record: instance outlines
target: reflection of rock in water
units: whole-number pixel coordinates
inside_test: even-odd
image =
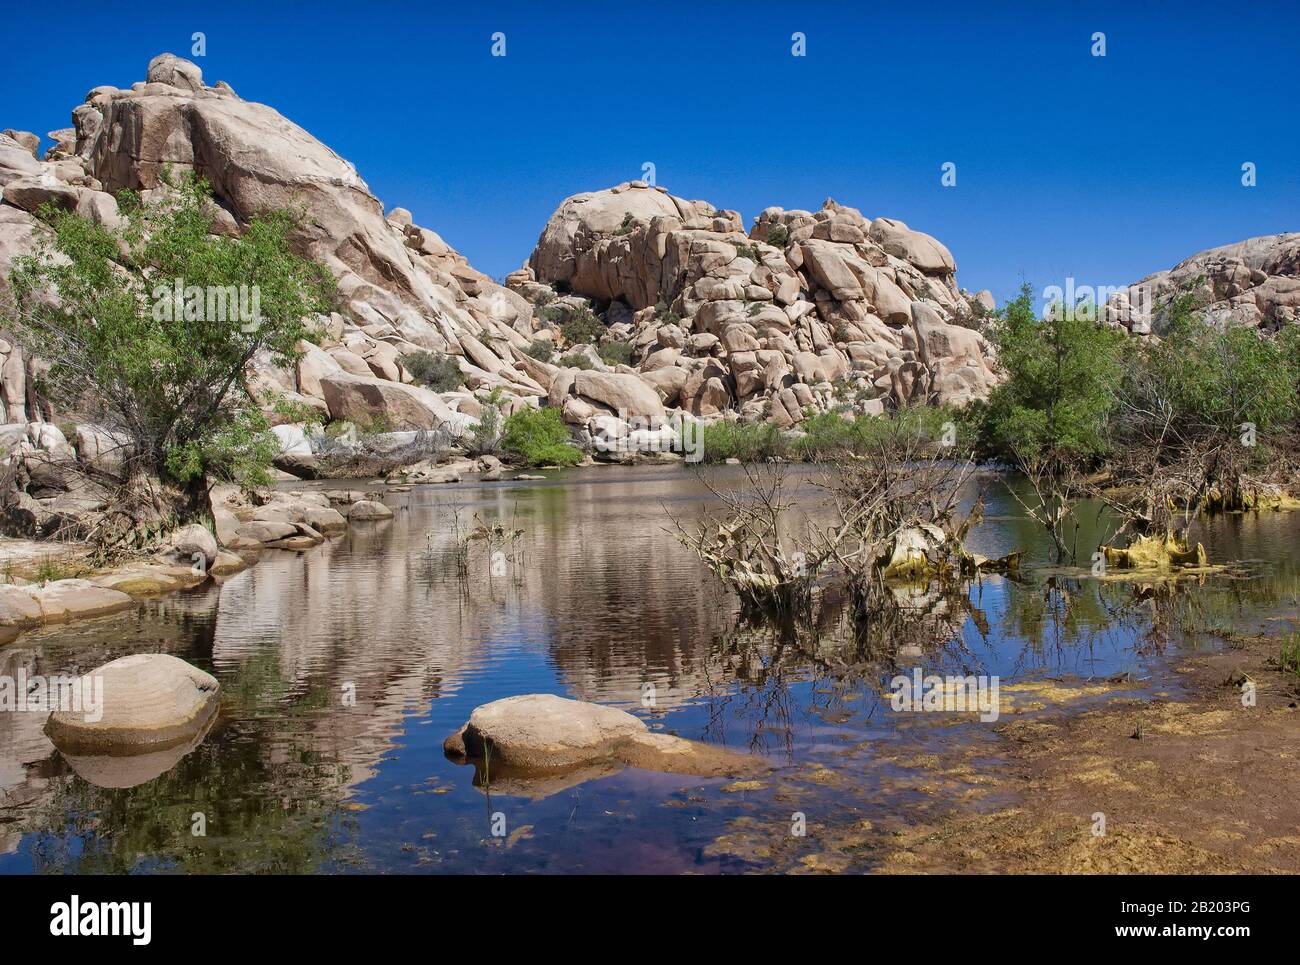
[[[160,750],[127,756],[62,754],[64,758],[75,773],[88,782],[102,788],[129,788],[151,781],[167,772],[202,743],[211,729],[215,716],[211,716],[203,729],[187,742]]]

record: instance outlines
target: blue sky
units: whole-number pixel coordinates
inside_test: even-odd
[[[825,196],[934,234],[954,251],[961,285],[1007,298],[1021,283],[1123,285],[1199,250],[1260,234],[1300,229],[1299,7],[1294,3],[1098,5],[893,3],[567,3],[562,5],[401,3],[322,3],[135,4],[128,19],[108,4],[13,5],[6,13],[6,56],[0,59],[0,126],[44,132],[69,125],[69,112],[92,86],[142,80],[148,59],[165,49],[188,57],[194,31],[206,34],[206,56],[195,58],[209,83],[226,79],[243,98],[270,104],[351,160],[385,206],[403,205],[491,276],[502,276],[525,261],[545,220],[565,196],[638,177],[647,160],[669,191],[755,216],[764,206],[818,208]],[[494,31],[506,34],[507,57],[490,56]],[[807,56],[791,57],[791,34],[806,34]],[[1106,33],[1106,57],[1091,57],[1092,34]],[[939,183],[943,163],[956,164],[956,187]],[[1240,184],[1245,161],[1257,165],[1257,186]]]

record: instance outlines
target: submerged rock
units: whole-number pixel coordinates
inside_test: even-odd
[[[532,694],[501,699],[475,708],[466,725],[446,739],[443,749],[449,758],[460,763],[477,763],[491,779],[517,785],[554,778],[555,771],[609,764],[669,772],[705,776],[720,776],[764,770],[769,766],[763,759],[668,735],[651,733],[640,719],[616,708],[544,694]]]
[[[61,751],[74,755],[132,755],[152,752],[188,743],[207,726],[218,705],[220,686],[216,678],[176,657],[165,654],[134,654],[110,662],[81,677],[81,692],[102,698],[102,704],[95,710],[55,711],[46,723],[46,733]]]

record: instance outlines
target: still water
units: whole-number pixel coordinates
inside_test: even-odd
[[[891,710],[885,685],[900,669],[997,675],[1005,685],[1048,678],[1085,681],[1127,673],[1138,693],[1174,693],[1170,667],[1187,648],[1214,647],[1216,627],[1249,630],[1297,614],[1300,513],[1223,517],[1199,529],[1212,561],[1242,561],[1233,571],[1140,597],[1131,585],[1060,576],[1031,565],[1019,581],[986,576],[960,598],[918,603],[954,631],[951,643],[904,656],[889,626],[866,638],[853,632],[830,598],[813,633],[791,634],[741,624],[735,604],[673,536],[671,516],[688,523],[715,506],[693,474],[676,467],[610,468],[554,472],[545,481],[423,487],[387,494],[395,519],[354,525],[346,535],[305,553],[266,551],[258,565],[218,585],[147,602],[132,612],[23,636],[0,650],[0,674],[83,672],[126,653],[168,651],[213,673],[223,684],[221,715],[200,745],[181,758],[128,768],[65,760],[43,735],[41,714],[0,714],[0,873],[346,872],[728,872],[762,870],[771,863],[766,851],[718,846],[737,826],[783,832],[796,808],[817,828],[858,820],[907,822],[924,809],[963,798],[962,782],[922,788],[908,760],[959,745],[976,748],[976,769],[999,767],[999,737],[973,718],[923,720]],[[446,761],[441,743],[481,702],[536,691],[620,706],[666,732],[765,755],[778,769],[753,785],[628,769],[534,787],[476,788],[473,769]],[[989,557],[1024,548],[1032,565],[1048,563],[1045,542],[995,477],[987,477],[985,517],[969,547]],[[494,575],[483,547],[471,549],[467,575],[457,572],[454,533],[480,520],[522,530],[503,574]],[[1095,546],[1111,524],[1091,506],[1082,516],[1079,546]],[[817,489],[800,473],[796,498],[815,518]],[[872,854],[852,855],[853,870],[870,870]],[[996,793],[971,806],[997,806]]]

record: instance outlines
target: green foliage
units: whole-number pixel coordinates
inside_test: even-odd
[[[744,257],[756,262],[761,260],[757,247],[740,243],[736,248],[737,257]]]
[[[606,331],[606,327],[587,306],[581,306],[574,309],[561,326],[561,332],[567,343],[571,345],[596,343]]]
[[[1116,404],[1116,391],[1121,376],[1125,335],[1095,321],[1095,312],[1056,306],[1041,319],[1034,313],[1031,288],[1025,284],[1019,297],[997,313],[990,330],[1008,380],[997,387],[977,410],[983,421],[983,443],[991,455],[1024,465],[1058,467],[1102,456],[1108,447],[1107,422]]]
[[[456,360],[447,355],[422,350],[405,354],[400,357],[400,362],[416,383],[437,392],[452,391],[464,385],[464,377]]]
[[[606,364],[612,366],[620,364],[630,365],[632,357],[632,346],[630,342],[610,341],[599,345],[597,350],[600,357]]]
[[[778,224],[768,230],[767,243],[778,248],[783,248],[787,243],[789,239],[789,231],[787,226]]]
[[[525,352],[528,356],[544,363],[550,363],[555,354],[554,343],[547,339],[541,338],[537,338],[532,340]]]
[[[558,364],[562,367],[589,370],[594,368],[594,364],[588,355],[580,352],[573,352],[560,358]]]
[[[681,321],[681,317],[677,312],[673,311],[667,302],[660,300],[654,307],[655,318],[667,324],[675,324]]]
[[[634,229],[635,225],[634,217],[631,212],[626,212],[619,227],[614,233],[617,235],[624,235],[629,233]]]
[[[547,465],[570,466],[575,465],[582,460],[582,452],[569,442],[570,436],[559,411],[553,408],[525,408],[509,416],[505,421],[501,444],[502,449],[519,457],[529,466],[542,466]]]
[[[1121,390],[1129,417],[1119,426],[1126,439],[1150,436],[1150,426],[1160,427],[1167,437],[1184,443],[1238,437],[1244,423],[1252,423],[1263,435],[1293,424],[1300,410],[1300,396],[1297,391],[1297,336],[1291,329],[1274,338],[1262,337],[1256,329],[1232,324],[1219,329],[1195,313],[1195,297],[1187,293],[1174,301],[1163,337],[1140,344],[1128,359]]]
[[[1283,636],[1281,642],[1280,668],[1284,672],[1300,677],[1300,633],[1292,631]]]
[[[771,422],[745,423],[721,420],[704,425],[701,444],[702,461],[707,462],[721,462],[727,459],[737,459],[743,462],[753,462],[786,455],[787,442],[780,430]]]
[[[305,318],[331,310],[336,290],[327,270],[294,254],[290,238],[297,215],[280,211],[252,218],[240,239],[210,235],[209,192],[206,182],[188,177],[174,181],[167,198],[143,206],[135,196],[124,196],[126,222],[118,238],[90,220],[45,205],[38,213],[54,230],[34,254],[14,260],[15,316],[4,320],[31,352],[51,362],[37,389],[60,409],[79,412],[129,436],[140,468],[185,484],[207,475],[244,481],[262,478],[274,443],[243,382],[244,369],[254,357],[269,357],[275,364],[290,364],[296,356],[294,345],[305,333]],[[56,291],[57,304],[43,296]]]
[[[484,402],[476,426],[466,447],[466,451],[470,456],[495,455],[501,450],[503,436],[502,401],[502,393],[500,388],[494,388]]]

